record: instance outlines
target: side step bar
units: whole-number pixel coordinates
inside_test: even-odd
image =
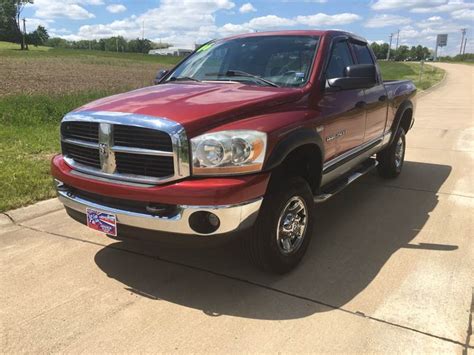
[[[365,161],[356,168],[341,178],[329,184],[323,188],[320,194],[314,196],[314,203],[321,203],[326,201],[341,191],[349,185],[372,170],[378,165],[378,161],[374,158],[370,158]]]

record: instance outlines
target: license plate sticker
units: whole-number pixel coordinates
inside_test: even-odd
[[[86,209],[87,219],[87,225],[88,227],[97,231],[105,233],[113,236],[117,236],[117,222],[116,215],[102,212],[89,208]]]

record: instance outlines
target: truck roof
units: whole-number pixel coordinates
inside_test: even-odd
[[[361,42],[367,43],[367,40],[353,33],[345,31],[337,30],[285,30],[283,31],[272,31],[260,32],[246,33],[227,37],[222,39],[224,40],[240,38],[254,37],[267,36],[317,36],[334,37],[340,35],[344,35],[354,39]]]

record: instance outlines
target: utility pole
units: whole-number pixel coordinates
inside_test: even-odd
[[[143,19],[142,26],[142,40],[144,40],[145,36],[145,22]]]
[[[388,61],[390,58],[390,53],[392,44],[393,34],[392,32],[389,37],[390,38],[389,42],[389,46],[387,54],[387,56],[386,60]]]
[[[464,55],[466,51],[467,39],[468,41],[467,35],[464,40],[463,52],[461,53]]]
[[[23,18],[23,32],[22,36],[23,48],[27,50],[28,50],[28,45],[26,39],[26,20],[27,19]]]
[[[399,42],[400,32],[399,28],[397,34],[396,47],[396,51],[398,50]]]
[[[464,43],[464,39],[466,32],[467,29],[466,28],[462,28],[461,31],[462,34],[461,41],[460,49],[459,54],[462,54],[463,47]]]
[[[117,38],[116,36],[116,51],[119,52],[119,51],[118,36]]]

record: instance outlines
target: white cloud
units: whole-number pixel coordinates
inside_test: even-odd
[[[127,10],[127,9],[124,5],[120,4],[111,4],[106,7],[106,8],[110,13],[114,13],[114,14],[123,12]]]
[[[447,2],[446,0],[377,0],[372,4],[371,8],[378,11],[381,10],[389,10],[407,8],[417,7],[434,6],[441,5]]]
[[[373,17],[366,22],[364,26],[370,28],[378,28],[390,26],[397,26],[406,25],[410,23],[412,19],[397,15],[383,14],[381,15],[377,15]]]
[[[75,20],[81,20],[94,18],[96,16],[83,7],[85,5],[103,5],[103,0],[35,0],[32,6],[35,10],[35,17],[46,19],[65,18]]]
[[[333,15],[329,15],[322,13],[318,13],[318,14],[306,16],[297,16],[296,21],[300,24],[311,26],[332,26],[343,25],[347,24],[352,23],[361,19],[361,16],[351,13],[342,13]]]
[[[257,11],[255,7],[250,3],[245,3],[239,8],[239,12],[242,13],[248,13]]]
[[[410,12],[419,13],[430,13],[451,12],[466,9],[474,7],[474,3],[470,2],[467,3],[462,0],[451,0],[447,1],[444,1],[444,3],[437,6],[421,6],[413,8]]]
[[[94,39],[119,35],[129,38],[136,38],[142,36],[142,30],[143,24],[145,29],[145,37],[158,41],[168,42],[180,46],[192,46],[196,43],[200,43],[216,36],[217,30],[215,23],[215,16],[218,11],[225,10],[229,10],[235,7],[234,1],[226,0],[208,0],[204,1],[188,0],[162,0],[159,7],[153,8],[138,16],[132,16],[106,24],[85,25],[80,27],[77,35],[82,38],[96,38]]]
[[[95,39],[120,35],[126,38],[132,38],[141,37],[143,24],[145,28],[145,37],[158,41],[168,42],[174,45],[191,47],[196,43],[202,43],[212,38],[220,37],[249,32],[280,29],[302,25],[316,27],[344,25],[362,19],[357,14],[347,13],[330,15],[322,13],[312,15],[289,18],[271,15],[256,17],[244,23],[228,23],[217,28],[215,19],[217,12],[231,10],[236,6],[231,0],[209,0],[205,1],[187,0],[162,0],[160,6],[149,10],[138,16],[132,16],[106,24],[85,25],[80,27],[77,36],[84,39],[95,38]]]
[[[376,43],[380,45],[381,45],[387,42],[386,40],[368,40],[368,42],[369,44]]]
[[[54,20],[43,19],[33,18],[27,18],[26,21],[26,30],[27,32],[31,32],[37,29],[37,27],[41,25],[47,29],[48,29],[50,24],[55,22],[54,21]]]
[[[271,28],[282,27],[292,26],[296,24],[295,20],[280,17],[273,15],[268,15],[266,16],[253,18],[248,22],[248,26],[252,29],[257,30],[262,30]]]
[[[457,20],[474,21],[474,10],[470,9],[463,9],[461,10],[457,10],[452,12],[451,15],[453,18]]]
[[[248,22],[240,24],[236,24],[228,23],[218,29],[218,34],[222,36],[227,36],[240,33],[250,32],[264,30],[280,29],[284,27],[290,27],[300,25],[304,25],[314,27],[335,26],[348,24],[359,20],[362,18],[356,14],[348,13],[344,13],[332,15],[329,15],[322,13],[305,16],[298,16],[295,18],[287,18],[271,15],[253,18]]]

